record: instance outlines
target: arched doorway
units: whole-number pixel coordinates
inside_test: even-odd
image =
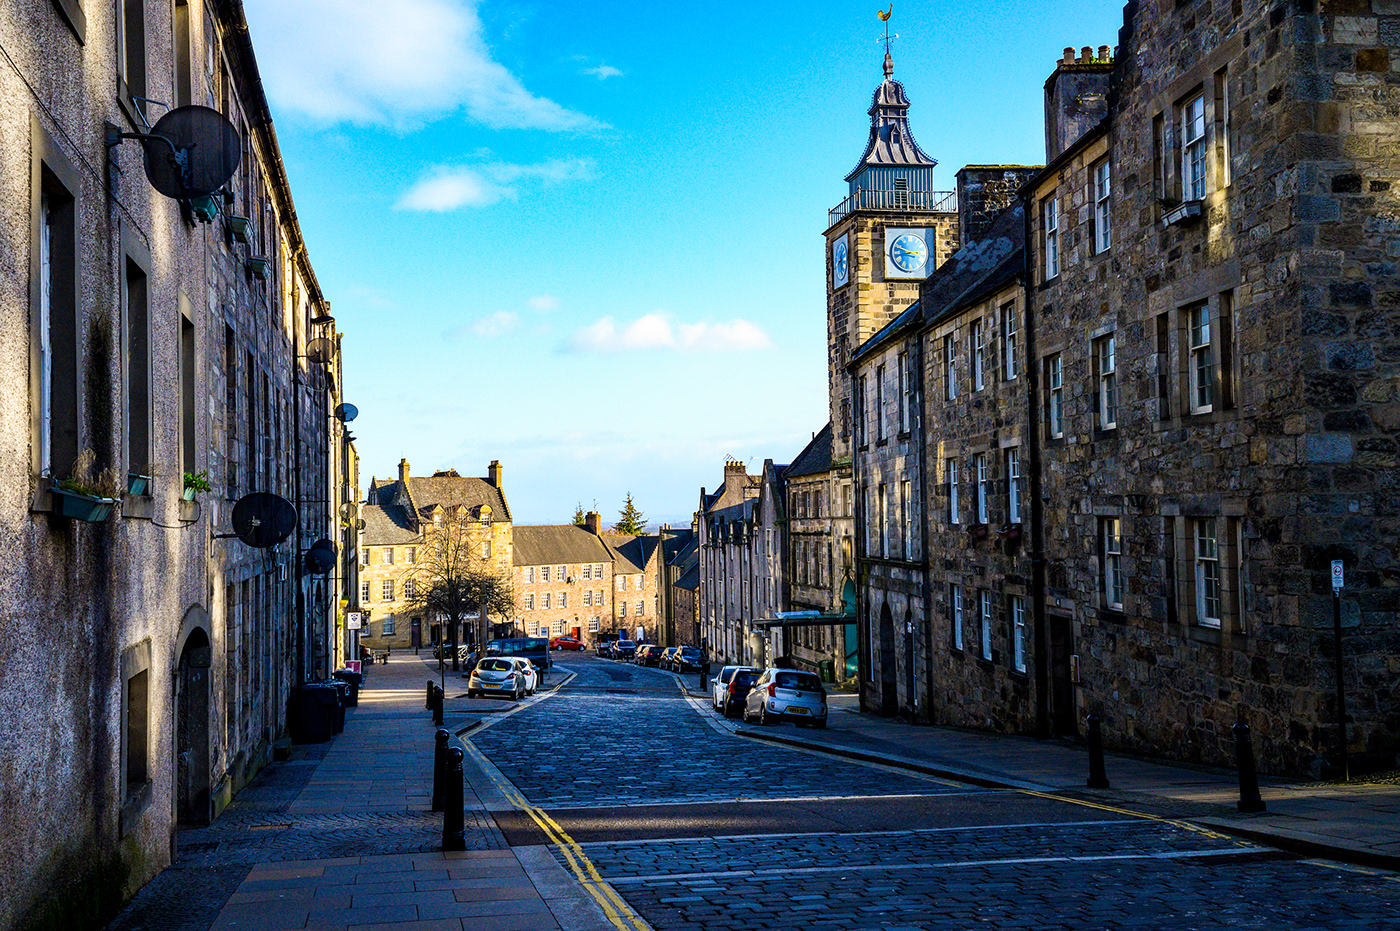
[[[176,813],[179,824],[204,825],[211,821],[209,721],[211,646],[207,632],[203,626],[195,626],[185,635],[176,670],[175,749]]]
[[[886,602],[881,608],[879,626],[879,644],[881,699],[880,713],[884,716],[893,716],[898,712],[897,671],[895,647],[895,636],[892,615]]]

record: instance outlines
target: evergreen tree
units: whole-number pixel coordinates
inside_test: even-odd
[[[638,535],[644,533],[645,523],[644,515],[635,506],[632,496],[628,492],[625,505],[620,514],[620,519],[613,528],[614,532],[621,534]]]
[[[586,516],[580,501],[576,508],[572,523],[576,526],[586,526]]]

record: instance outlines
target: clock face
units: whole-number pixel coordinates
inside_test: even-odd
[[[909,233],[905,233],[895,238],[889,247],[889,257],[891,261],[900,271],[911,274],[923,267],[927,260],[928,254],[927,245],[922,237]]]
[[[847,283],[849,279],[849,248],[845,236],[835,242],[833,246],[833,279],[835,286],[841,286]]]

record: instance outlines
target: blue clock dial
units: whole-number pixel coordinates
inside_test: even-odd
[[[845,241],[843,240],[835,244],[833,259],[835,281],[842,282],[846,280],[849,266],[848,261],[848,247]]]
[[[911,234],[903,234],[896,238],[889,248],[890,259],[897,268],[906,273],[915,272],[925,264],[928,254],[926,243],[921,237]]]

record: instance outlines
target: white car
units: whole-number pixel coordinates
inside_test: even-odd
[[[517,666],[526,683],[527,694],[532,695],[536,692],[540,684],[541,678],[539,673],[530,660],[522,657],[515,657],[510,660]]]
[[[735,673],[741,670],[759,671],[752,667],[736,665],[729,665],[721,668],[717,675],[711,681],[712,703],[712,709],[718,713],[723,709],[729,697],[728,687]]]
[[[479,661],[469,676],[467,694],[469,698],[488,695],[513,698],[518,701],[529,693],[525,676],[512,658],[489,657]]]
[[[745,724],[754,719],[764,725],[780,720],[789,720],[801,727],[809,726],[821,729],[826,728],[828,715],[827,694],[818,677],[812,673],[770,667],[760,676],[746,696],[743,717]]]

